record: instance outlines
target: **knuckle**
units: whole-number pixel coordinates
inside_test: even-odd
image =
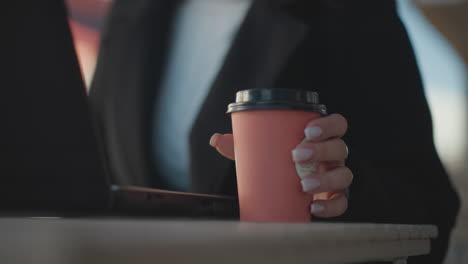
[[[351,184],[352,180],[352,174],[348,167],[341,167],[334,170],[330,171],[327,173],[328,175],[321,176],[321,186],[326,189],[330,191],[338,190],[346,188]]]
[[[343,194],[340,198],[334,201],[333,206],[329,206],[328,208],[329,208],[328,214],[329,212],[330,216],[337,216],[341,215],[347,210],[348,206],[348,201],[344,195]]]
[[[336,145],[337,143],[339,147],[343,149],[347,148],[346,147],[346,144],[343,139],[339,138],[336,138],[338,139],[334,139],[336,140]]]
[[[337,140],[336,142],[338,150],[339,150],[343,157],[343,159],[346,159],[347,154],[348,150],[347,152],[347,146],[345,142],[343,141],[345,140],[339,139],[335,139]]]
[[[343,115],[339,114],[334,114],[336,115],[335,119],[336,118],[338,123],[340,123],[344,130],[345,131],[347,130],[348,126],[348,122],[347,120]]]
[[[348,168],[347,167],[343,167],[342,170],[342,174],[343,184],[342,188],[346,188],[350,186],[353,180],[353,175],[352,171]]]
[[[339,211],[341,209],[335,204],[326,204],[328,205],[324,207],[326,208],[325,213],[327,217],[335,217],[341,214],[340,213]]]
[[[348,207],[348,199],[344,196],[346,195],[343,195],[342,202],[340,203],[338,215],[340,215],[346,212],[346,211]]]
[[[334,154],[335,159],[346,159],[347,152],[346,148],[347,148],[346,144],[343,140],[339,138],[335,138],[330,141],[328,141],[329,143],[327,147],[332,150],[329,151],[334,151],[335,156]]]

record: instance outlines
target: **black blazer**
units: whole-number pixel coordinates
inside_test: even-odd
[[[440,263],[445,254],[450,231],[454,224],[459,205],[459,200],[434,149],[431,119],[413,52],[404,28],[396,13],[395,2],[388,0],[324,1],[256,0],[249,12],[201,109],[190,136],[191,154],[192,189],[197,192],[235,194],[236,190],[234,163],[224,158],[207,144],[213,132],[231,132],[230,118],[225,114],[228,103],[232,102],[236,91],[251,88],[267,88],[276,87],[314,90],[318,92],[330,111],[343,114],[349,122],[349,130],[345,138],[350,150],[348,165],[355,174],[348,210],[343,216],[323,221],[376,222],[423,224],[436,224],[441,234],[434,243],[430,259],[419,257],[420,263]],[[166,58],[172,15],[178,1],[135,0],[131,1],[117,0],[113,6],[103,38],[95,77],[90,96],[108,152],[108,160],[115,180],[121,183],[142,184],[164,187],[164,183],[159,179],[151,158],[150,130],[155,97]]]

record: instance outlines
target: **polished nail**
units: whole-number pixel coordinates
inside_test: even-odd
[[[300,179],[303,179],[310,175],[311,175],[317,172],[316,163],[315,161],[310,161],[306,162],[296,162],[294,163],[295,165],[296,172]]]
[[[301,180],[302,187],[304,192],[308,192],[312,190],[317,189],[320,185],[320,180],[312,178],[307,178],[309,179],[305,179]]]
[[[319,204],[313,203],[312,204],[310,208],[311,213],[314,214],[323,212],[325,208],[324,207],[324,206]]]
[[[314,127],[307,127],[304,131],[305,135],[307,140],[311,140],[316,138],[322,135],[322,129],[320,127],[316,127],[316,126]]]
[[[313,150],[311,149],[299,148],[301,149],[296,149],[292,150],[292,153],[293,161],[298,162],[308,160],[312,157],[313,153]]]

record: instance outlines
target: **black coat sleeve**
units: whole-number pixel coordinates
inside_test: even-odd
[[[396,15],[366,21],[357,22],[344,33],[345,46],[336,50],[344,50],[341,59],[343,66],[342,79],[330,88],[330,92],[324,91],[325,99],[330,102],[331,110],[341,113],[349,120],[349,130],[345,138],[350,150],[348,165],[354,173],[354,180],[350,188],[349,210],[341,217],[332,221],[370,222],[438,225],[439,237],[432,244],[431,255],[413,258],[411,263],[441,263],[447,250],[450,233],[454,225],[459,207],[459,199],[438,156],[434,145],[431,115],[426,100],[415,57],[404,27]],[[328,71],[333,72],[330,67]]]
[[[398,16],[393,1],[352,1],[353,5],[342,9],[330,9],[302,18],[311,25],[310,34],[298,48],[278,79],[277,86],[308,89],[318,91],[322,102],[326,104],[331,113],[340,113],[347,118],[350,127],[344,138],[351,152],[346,165],[354,172],[354,179],[350,189],[349,208],[343,216],[331,219],[316,219],[322,221],[422,224],[434,224],[439,228],[439,238],[433,242],[430,255],[412,259],[412,263],[441,263],[445,255],[451,230],[454,226],[460,202],[434,147],[431,116],[413,51],[405,29]],[[362,2],[361,6],[355,7],[358,2]]]

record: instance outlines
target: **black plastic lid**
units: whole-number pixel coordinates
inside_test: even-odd
[[[284,89],[250,89],[237,92],[236,95],[236,102],[228,105],[228,109],[227,113],[250,110],[261,110],[284,109],[290,109],[317,112],[326,115],[327,113],[326,108],[323,104],[319,104],[319,98],[318,93],[304,90]]]

